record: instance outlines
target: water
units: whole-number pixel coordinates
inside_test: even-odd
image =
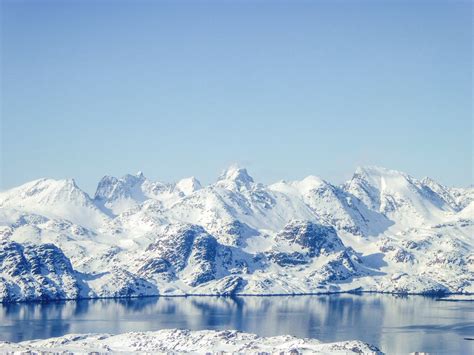
[[[341,295],[319,296],[221,298],[217,297],[153,298],[118,300],[92,300],[61,302],[42,304],[13,304],[0,306],[0,340],[18,341],[59,336],[69,333],[103,332],[110,333],[156,330],[167,328],[212,329],[236,329],[265,336],[290,334],[301,337],[313,337],[327,342],[357,339],[376,345],[383,351],[391,354],[417,351],[456,354],[474,353],[474,341],[465,340],[464,337],[474,337],[474,302],[446,302],[420,296],[399,297],[395,296],[370,294],[366,295]]]

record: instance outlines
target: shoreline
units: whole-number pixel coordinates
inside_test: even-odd
[[[65,302],[92,301],[97,300],[131,300],[153,298],[177,298],[200,297],[230,298],[229,299],[241,297],[293,297],[316,296],[349,295],[356,295],[373,294],[399,296],[420,296],[434,299],[437,301],[451,301],[449,302],[463,301],[467,302],[474,301],[474,293],[414,293],[367,291],[360,290],[356,291],[352,290],[352,291],[329,292],[319,293],[304,293],[272,294],[242,294],[238,293],[234,294],[194,294],[172,295],[163,294],[151,295],[129,296],[107,297],[94,297],[72,298],[41,300],[27,300],[0,302],[0,305],[25,304],[43,304]],[[446,299],[452,296],[473,296],[473,298],[469,300],[462,299]]]
[[[136,352],[159,353],[214,353],[300,353],[331,354],[335,353],[346,354],[350,353],[383,354],[378,347],[360,340],[348,340],[333,342],[324,342],[314,338],[306,338],[287,335],[281,335],[265,337],[252,333],[243,332],[235,330],[195,330],[171,328],[156,331],[136,332],[127,332],[118,334],[98,333],[67,334],[62,336],[16,342],[0,341],[0,352],[73,353],[77,352],[84,353]]]

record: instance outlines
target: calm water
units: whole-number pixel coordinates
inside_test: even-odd
[[[213,329],[236,329],[265,336],[290,334],[301,337],[311,337],[326,341],[335,341],[358,339],[374,344],[387,353],[406,353],[417,351],[457,354],[474,353],[474,341],[465,340],[464,337],[474,337],[474,302],[444,302],[420,296],[399,297],[387,295],[333,295],[327,296],[263,297],[220,298],[216,297],[152,298],[125,300],[102,300],[37,304],[22,304],[0,305],[0,340],[18,341],[59,336],[69,333],[103,332],[112,333],[155,330],[166,328]]]

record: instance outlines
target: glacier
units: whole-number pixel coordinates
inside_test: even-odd
[[[379,292],[409,294],[430,294],[473,293],[474,267],[473,238],[474,210],[474,187],[450,188],[429,178],[417,179],[399,171],[376,167],[362,167],[357,169],[350,180],[341,185],[335,185],[316,176],[310,176],[298,181],[281,181],[268,185],[255,182],[244,167],[231,166],[220,175],[215,183],[205,186],[193,177],[170,183],[151,181],[141,172],[120,177],[106,176],[99,181],[95,196],[90,196],[79,188],[74,180],[39,179],[0,193],[0,302],[8,302],[109,297],[133,297],[159,295],[255,295],[312,294],[344,292]]]

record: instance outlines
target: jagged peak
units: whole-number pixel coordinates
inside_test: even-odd
[[[248,174],[247,169],[246,169],[235,164],[229,167],[222,172],[218,179],[218,185],[227,188],[231,188],[235,186],[239,188],[244,187],[249,188],[254,182],[253,178]]]
[[[107,175],[103,176],[100,182],[104,181],[105,182],[115,182],[120,181],[124,182],[129,181],[143,181],[147,179],[143,173],[142,171],[139,171],[135,174],[126,174],[119,178],[116,177],[111,175]]]
[[[139,180],[136,176],[132,175],[126,175],[119,179],[115,177],[111,176],[104,176],[99,182],[95,194],[94,198],[97,200],[105,199],[115,199],[121,197],[128,197],[130,188],[132,188]]]
[[[104,176],[99,182],[95,194],[95,198],[110,198],[116,195],[115,197],[122,196],[120,195],[127,196],[129,193],[125,191],[132,188],[137,185],[141,184],[147,180],[143,173],[140,171],[135,174],[126,174],[120,178],[108,175]]]
[[[424,178],[420,180],[420,183],[431,188],[435,187],[438,188],[447,189],[447,186],[444,185],[438,182],[432,178],[430,177],[424,177]]]
[[[132,184],[133,185],[144,182],[146,179],[146,178],[142,172],[140,170],[138,173],[134,174],[127,174],[120,178],[119,180],[121,180],[128,184]]]
[[[185,178],[178,181],[175,186],[178,189],[186,195],[188,195],[202,188],[200,181],[193,176],[191,177]]]
[[[250,182],[254,182],[253,178],[249,175],[246,168],[241,167],[237,164],[233,164],[222,172],[218,180],[230,180],[237,181]]]
[[[102,183],[114,183],[118,181],[118,178],[115,177],[110,175],[104,175],[99,181],[99,186]]]

